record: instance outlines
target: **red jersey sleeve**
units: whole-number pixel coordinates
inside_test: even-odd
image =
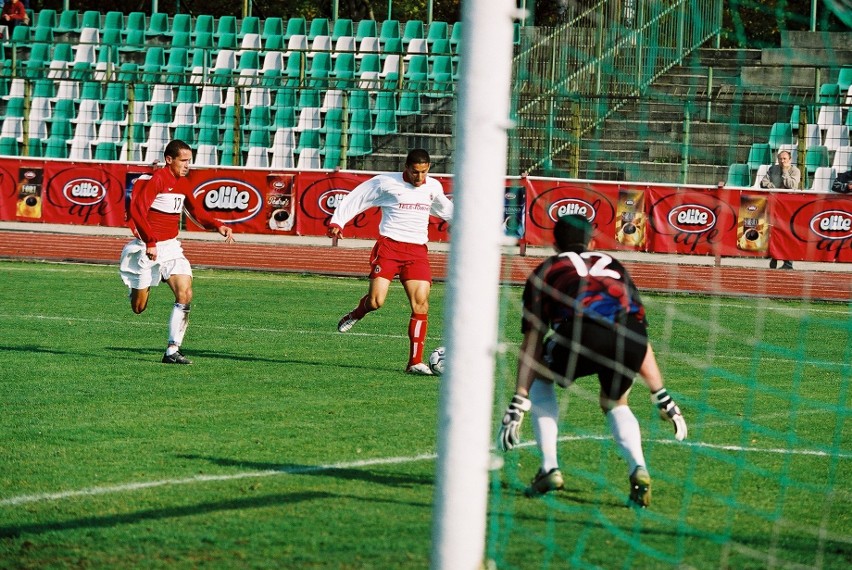
[[[155,199],[160,192],[161,180],[157,175],[149,178],[140,177],[134,185],[131,199],[129,215],[129,226],[136,235],[149,246],[155,245],[157,241],[160,241],[148,219],[148,213]]]

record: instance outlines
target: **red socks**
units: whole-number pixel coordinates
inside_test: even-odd
[[[365,315],[373,310],[367,306],[368,295],[366,295],[360,299],[358,306],[351,312],[352,316],[357,319],[362,319]]]
[[[428,326],[428,315],[412,313],[409,323],[408,334],[410,341],[410,349],[408,367],[422,362],[422,357],[424,349],[424,345]]]

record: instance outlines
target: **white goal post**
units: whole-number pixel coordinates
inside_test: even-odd
[[[513,19],[520,15],[514,0],[464,0],[462,13],[463,31],[459,74],[460,82],[455,131],[457,135],[453,189],[455,212],[452,225],[444,335],[447,342],[447,365],[440,390],[436,490],[434,505],[431,567],[436,570],[477,570],[482,567],[484,555],[493,406],[495,357],[498,339],[499,286],[501,249],[504,242],[503,215],[508,139],[513,39]]]

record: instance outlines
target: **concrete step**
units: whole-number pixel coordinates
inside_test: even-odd
[[[816,32],[806,31],[789,31],[783,30],[780,32],[781,38],[780,42],[782,47],[786,48],[801,49],[820,49],[833,51],[844,50],[848,50],[852,44],[852,32],[830,32],[820,31]]]

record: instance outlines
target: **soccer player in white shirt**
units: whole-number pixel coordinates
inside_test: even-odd
[[[380,236],[372,250],[368,292],[359,302],[356,308],[342,317],[338,324],[338,331],[346,332],[368,313],[379,309],[384,303],[392,280],[398,275],[409,300],[412,311],[408,329],[410,347],[406,372],[411,374],[432,375],[431,369],[422,360],[428,322],[428,305],[431,288],[431,273],[427,248],[429,215],[435,215],[449,222],[452,218],[454,204],[445,196],[441,183],[428,176],[431,160],[428,152],[422,149],[414,149],[408,153],[403,172],[378,175],[356,187],[338,205],[330,221],[328,232],[329,237],[343,238],[342,230],[346,223],[360,213],[372,207],[380,207],[382,215],[379,230]]]

